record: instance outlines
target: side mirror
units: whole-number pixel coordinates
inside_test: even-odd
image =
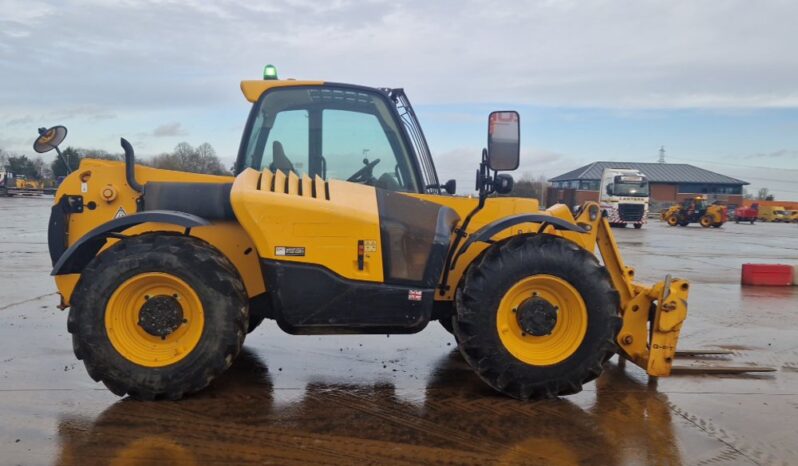
[[[44,153],[57,148],[60,143],[66,138],[67,132],[66,127],[60,125],[48,129],[44,128],[38,128],[39,137],[34,142],[33,148],[38,153]]]
[[[519,165],[520,153],[520,133],[519,114],[515,111],[496,111],[489,114],[487,159],[489,169],[496,171],[508,171],[517,169]]]
[[[449,179],[443,186],[443,187],[448,194],[453,195],[456,193],[456,180],[452,179]]]
[[[63,156],[58,146],[67,137],[67,128],[63,126],[59,125],[48,129],[43,127],[39,128],[38,131],[39,135],[35,141],[34,140],[33,149],[38,153],[45,153],[54,149],[65,166],[67,173],[71,173],[71,168],[69,164],[68,159]]]

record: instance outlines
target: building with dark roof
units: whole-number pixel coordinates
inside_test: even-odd
[[[550,179],[551,189],[547,196],[549,200],[566,200],[567,203],[577,205],[589,200],[598,201],[602,175],[605,168],[632,169],[639,170],[648,178],[652,202],[672,203],[702,194],[710,200],[718,200],[730,206],[742,205],[743,196],[742,187],[749,184],[748,182],[717,173],[688,164],[622,162],[597,161]]]

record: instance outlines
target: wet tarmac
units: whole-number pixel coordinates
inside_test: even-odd
[[[401,336],[288,336],[267,321],[246,339],[244,352],[231,369],[206,391],[178,402],[143,402],[121,400],[91,380],[73,355],[64,312],[57,309],[46,243],[46,226],[51,199],[0,199],[0,464],[208,464],[223,463],[308,464],[654,464],[659,465],[798,464],[798,288],[743,288],[738,285],[742,262],[778,262],[798,264],[798,225],[767,224],[745,225],[726,224],[722,229],[670,228],[656,221],[639,230],[616,230],[627,263],[636,267],[639,280],[655,281],[669,272],[692,280],[690,315],[682,333],[681,348],[724,348],[734,350],[733,360],[716,357],[687,362],[771,365],[779,370],[770,374],[726,376],[681,375],[650,382],[641,369],[612,360],[601,378],[574,397],[525,403],[496,395],[473,375],[457,352],[452,338],[435,322],[420,334]]]

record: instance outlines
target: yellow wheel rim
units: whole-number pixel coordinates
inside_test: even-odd
[[[545,366],[556,364],[566,359],[576,352],[585,337],[588,323],[587,308],[579,292],[565,280],[551,275],[541,274],[522,279],[509,289],[500,302],[497,314],[497,328],[500,339],[505,348],[518,359],[530,365]],[[544,300],[556,309],[556,323],[548,335],[536,336],[524,331],[519,323],[518,313],[524,303],[533,298]]]
[[[705,228],[711,226],[712,222],[712,219],[708,216],[703,216],[700,220],[700,225]]]
[[[202,304],[196,292],[185,281],[171,274],[150,272],[137,275],[122,283],[111,296],[105,309],[105,326],[110,342],[119,354],[131,362],[145,367],[163,367],[180,361],[193,351],[201,337],[204,326],[204,314]],[[172,324],[173,329],[164,335],[153,334],[141,325],[141,313],[148,301],[155,298],[172,303],[177,303],[182,317],[177,323]]]
[[[677,218],[674,216],[670,216],[669,218],[668,216],[667,223],[671,226],[676,226],[678,222]]]

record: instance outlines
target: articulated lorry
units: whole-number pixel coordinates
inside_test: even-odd
[[[649,185],[646,176],[640,171],[633,169],[605,168],[602,176],[599,200],[601,209],[606,212],[609,223],[613,226],[625,227],[629,223],[639,230],[646,221],[649,205]]]

